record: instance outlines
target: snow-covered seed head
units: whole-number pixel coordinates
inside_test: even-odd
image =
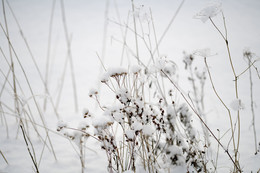
[[[98,94],[98,91],[97,90],[92,88],[89,92],[89,97],[93,97],[93,96]]]
[[[108,69],[108,70],[107,74],[111,77],[115,77],[120,76],[127,75],[127,73],[128,73],[126,69],[119,67],[121,68],[112,68]]]
[[[252,53],[253,54],[247,47],[243,52],[243,56],[246,57],[252,57]]]
[[[187,54],[186,52],[182,52],[184,53],[183,61],[185,64],[185,69],[187,69],[187,67],[191,65],[194,59],[194,56],[191,54]]]
[[[67,124],[63,121],[59,121],[57,127],[58,125],[57,130],[57,131],[61,131],[63,128],[67,127]]]
[[[173,90],[171,88],[168,92],[169,96],[173,96]]]
[[[83,112],[83,118],[87,118],[92,116],[88,109],[85,109]]]
[[[177,70],[176,65],[174,62],[170,61],[168,61],[165,65],[163,69],[161,70],[163,71],[162,75],[164,78],[167,74],[167,76],[171,76],[175,75]]]

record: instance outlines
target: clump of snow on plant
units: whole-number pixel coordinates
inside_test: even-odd
[[[128,104],[126,103],[130,102],[131,98],[130,93],[126,90],[128,89],[122,88],[121,88],[117,90],[116,93],[116,98],[120,100],[119,101],[123,104]]]
[[[101,76],[100,80],[103,84],[104,83],[108,82],[109,78],[109,77],[113,77],[120,76],[124,75],[128,73],[127,69],[120,67],[116,67],[118,68],[109,68],[106,72],[106,73]]]
[[[100,116],[95,116],[92,120],[92,125],[97,129],[98,133],[99,131],[104,129],[108,126],[112,124],[113,124],[114,121],[113,120],[110,116],[102,115],[98,115]]]
[[[244,105],[240,99],[236,99],[232,101],[230,105],[233,110],[236,111],[244,109]]]
[[[67,127],[67,123],[61,120],[59,122],[58,120],[57,127],[57,131],[61,131],[63,128]]]
[[[155,129],[153,125],[147,124],[148,125],[143,125],[143,127],[142,131],[144,135],[148,136],[152,136],[152,135],[155,131]]]
[[[118,68],[109,68],[107,71],[107,75],[108,73],[110,77],[117,76],[118,75],[127,74],[128,73],[127,69],[120,67],[116,67]]]
[[[134,130],[128,129],[130,130],[126,130],[125,134],[127,138],[133,140],[135,136],[135,134]]]
[[[142,123],[140,123],[134,116],[132,119],[132,123],[133,122],[131,127],[134,131],[138,131],[142,130],[143,126],[142,127]]]
[[[170,152],[170,158],[174,163],[175,161],[176,165],[181,165],[185,164],[185,159],[183,155],[182,154],[182,150],[177,146],[173,145],[167,148],[167,152]]]
[[[183,60],[184,64],[185,62],[185,69],[187,69],[187,67],[191,65],[194,59],[194,58],[193,54],[186,53],[184,50],[183,55],[184,53]]]

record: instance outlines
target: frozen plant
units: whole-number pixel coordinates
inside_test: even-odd
[[[161,78],[167,82],[165,75],[173,77],[176,73],[176,66],[173,62],[162,59],[154,66],[147,67],[135,66],[131,67],[129,71],[121,68],[110,69],[101,77],[101,82],[109,88],[114,95],[115,102],[112,100],[111,105],[100,105],[102,96],[97,96],[98,91],[91,91],[89,95],[97,101],[103,113],[102,115],[93,115],[90,117],[84,115],[87,119],[91,117],[94,130],[94,138],[100,142],[101,148],[106,152],[108,163],[107,167],[109,172],[123,172],[128,170],[137,171],[141,169],[150,172],[164,172],[171,169],[175,166],[183,166],[196,171],[201,172],[204,168],[202,156],[204,154],[200,147],[199,141],[196,136],[196,132],[192,125],[192,116],[186,104],[182,104],[178,105],[172,98],[172,94],[173,90],[169,88],[169,95],[164,95],[161,84],[156,79]]]

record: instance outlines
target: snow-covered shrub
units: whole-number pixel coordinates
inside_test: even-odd
[[[112,69],[108,69],[101,79],[101,83],[105,85],[110,89],[114,96],[110,105],[101,105],[102,100],[102,96],[98,96],[98,91],[91,90],[89,96],[95,99],[103,113],[102,115],[94,115],[88,116],[88,109],[84,116],[87,122],[91,120],[94,130],[94,137],[100,142],[101,148],[106,151],[108,162],[108,172],[123,172],[129,170],[136,171],[141,169],[150,172],[163,172],[177,166],[191,167],[199,172],[203,170],[203,152],[199,147],[196,131],[192,125],[192,115],[186,104],[179,104],[172,98],[174,90],[172,88],[168,88],[168,95],[163,92],[167,89],[164,85],[164,89],[158,79],[161,78],[166,84],[168,80],[166,76],[174,80],[176,73],[176,68],[174,63],[161,58],[155,66],[146,67],[136,66],[132,67],[128,70],[120,68]]]

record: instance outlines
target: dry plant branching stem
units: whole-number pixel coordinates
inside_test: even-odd
[[[237,76],[238,78],[244,74],[246,72],[252,67],[254,67],[258,76],[259,80],[260,78],[260,77],[258,73],[258,69],[253,65],[260,60],[260,58],[259,58],[257,59],[252,62],[250,62],[250,65],[243,71],[238,75]]]
[[[237,164],[233,159],[228,150],[228,148],[227,150],[215,135],[204,121],[200,115],[199,115],[195,109],[188,100],[184,94],[175,83],[162,69],[161,71],[169,80],[181,95],[185,101],[195,114],[207,129],[209,132],[218,143],[223,149],[227,154],[230,159],[231,160],[238,171],[241,172],[241,170],[240,170],[238,165]]]
[[[225,42],[225,43],[227,50],[228,54],[228,58],[230,63],[234,78],[235,86],[234,84],[235,91],[235,95],[236,99],[239,99],[238,90],[238,77],[235,71],[235,70],[231,56],[228,39],[227,38],[228,32],[227,34],[227,29],[225,19],[223,12],[222,13],[223,20],[225,32],[225,37],[224,35],[216,25],[210,17],[209,18],[212,24],[219,33]],[[238,156],[240,140],[240,112],[238,108],[237,113],[237,121],[238,125],[237,130],[237,143],[234,142],[234,138],[235,138],[234,134],[232,135],[234,148],[235,155],[235,159],[236,165],[240,166],[239,165],[239,160]],[[236,130],[234,129],[233,129],[234,131]],[[233,168],[236,169],[236,167]]]

